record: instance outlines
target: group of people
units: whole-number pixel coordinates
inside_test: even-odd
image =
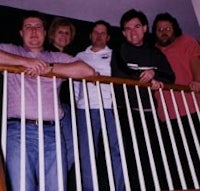
[[[149,27],[147,18],[143,12],[132,9],[123,14],[120,21],[120,27],[125,40],[120,46],[112,50],[107,45],[111,36],[111,27],[108,22],[101,20],[94,22],[89,36],[92,44],[84,50],[73,57],[68,54],[68,47],[73,41],[76,31],[74,25],[64,18],[56,18],[52,23],[47,33],[45,17],[37,11],[28,11],[24,14],[19,32],[23,41],[23,47],[10,44],[0,44],[0,64],[20,65],[25,67],[25,101],[26,143],[27,147],[26,162],[26,190],[35,191],[38,187],[39,182],[38,161],[38,140],[37,121],[38,117],[37,102],[37,83],[36,76],[51,72],[68,77],[81,79],[90,76],[104,75],[137,80],[143,83],[152,83],[151,89],[157,104],[157,111],[160,121],[160,125],[166,128],[165,118],[161,101],[157,90],[164,87],[164,83],[173,83],[185,85],[189,85],[192,91],[200,92],[200,47],[198,42],[190,36],[183,34],[176,19],[168,13],[164,13],[157,15],[153,24],[152,31],[155,41],[154,45],[149,38]],[[20,154],[21,100],[20,96],[21,78],[19,74],[8,73],[8,135],[6,165],[8,176],[8,190],[20,191]],[[49,191],[58,190],[56,156],[55,132],[55,124],[52,79],[41,77],[42,93],[42,110],[44,134],[45,166],[46,181],[45,188]],[[57,79],[57,88],[65,93],[60,94],[59,115],[61,131],[62,165],[64,170],[63,174],[64,180],[64,190],[67,190],[68,171],[73,168],[74,157],[68,81]],[[82,82],[75,81],[74,86],[79,143],[83,191],[93,191],[92,175],[90,163],[85,104]],[[102,97],[109,142],[115,187],[117,191],[125,191],[125,185],[117,136],[110,85],[101,84]],[[135,176],[131,173],[137,170],[133,163],[135,162],[133,148],[122,85],[115,85],[115,93],[122,131],[124,135],[124,143],[126,156],[129,169],[131,188],[134,189],[141,186],[135,182]],[[145,139],[142,126],[142,122],[135,89],[129,86],[127,87],[137,140],[140,144],[142,167],[146,178],[145,180],[149,190],[154,190],[152,180],[150,162],[147,155],[147,147],[144,143]],[[139,88],[144,113],[150,136],[150,142],[155,153],[157,153],[156,165],[161,175],[159,180],[163,189],[167,189],[164,168],[159,166],[162,162],[159,145],[156,135],[152,109],[149,98],[147,88]],[[97,89],[94,83],[88,83],[88,92],[90,113],[96,157],[102,154],[99,150],[99,139],[101,132],[101,124]],[[177,129],[177,121],[174,109],[170,105],[171,98],[168,92],[164,92],[168,108],[169,115],[174,129]],[[184,128],[188,129],[188,121],[180,93],[176,92],[175,96],[181,109],[180,113]],[[191,95],[187,93],[188,103],[191,107],[190,111],[196,127],[200,126],[198,116],[193,104]],[[44,41],[47,34],[50,45],[44,49]],[[188,186],[193,187],[192,182],[188,181]],[[146,68],[145,71],[139,68]]]
[[[120,22],[122,32],[126,40],[117,51],[113,51],[112,73],[115,76],[126,77],[136,79],[142,82],[152,82],[152,89],[156,85],[155,89],[162,86],[162,82],[167,83],[175,83],[190,86],[191,90],[198,92],[200,87],[199,80],[200,59],[199,55],[200,47],[198,42],[192,37],[187,35],[183,35],[176,19],[168,13],[162,13],[157,15],[153,24],[152,33],[155,39],[155,44],[150,44],[153,42],[148,40],[148,24],[146,16],[141,12],[130,10],[123,15]],[[140,95],[151,144],[152,152],[155,153],[154,158],[160,179],[161,185],[166,185],[166,179],[162,162],[158,140],[155,129],[155,123],[152,114],[148,93],[146,88],[140,88]],[[141,116],[135,89],[128,87],[128,90],[136,134],[137,139],[141,152],[141,159],[145,177],[149,178],[147,182],[152,182],[151,177],[147,174],[151,174],[149,165],[148,152],[144,152],[146,148],[144,135],[140,117]],[[166,102],[167,108],[175,136],[176,142],[179,146],[179,155],[182,161],[187,161],[183,145],[180,136],[177,119],[171,96],[169,91],[163,91]],[[187,135],[187,139],[192,153],[196,153],[193,139],[191,135],[188,119],[180,92],[175,92],[175,96],[184,128]],[[160,121],[160,125],[163,137],[168,137],[168,131],[166,125],[166,121],[159,91],[155,91],[156,108]],[[122,124],[128,124],[126,113],[126,105],[123,101],[124,97],[122,86],[116,86],[118,104],[120,116],[125,116],[120,118]],[[130,136],[125,136],[125,140],[127,151],[127,162],[129,163],[130,171],[134,172],[134,159],[132,147],[132,141]],[[187,101],[194,125],[198,129],[200,123],[192,100],[191,93],[186,93]],[[168,156],[173,156],[170,139],[169,137],[164,140],[167,152],[172,154]],[[129,65],[141,67],[150,67],[154,69],[142,71],[130,69]],[[177,172],[172,175],[176,186],[180,189],[180,184]],[[193,187],[190,173],[184,172],[189,187]],[[129,126],[123,125],[126,135],[130,134]],[[170,165],[171,172],[177,169],[174,161]],[[194,164],[198,164],[198,157],[193,154],[193,160]],[[197,94],[197,99],[199,104],[199,94]],[[156,188],[151,188],[152,183],[148,186],[153,190]],[[133,181],[134,182],[134,176],[131,176]],[[133,188],[136,186],[133,182]],[[155,79],[158,83],[155,84]],[[169,161],[173,159],[168,158]]]

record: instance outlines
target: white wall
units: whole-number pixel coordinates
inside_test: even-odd
[[[200,0],[192,0],[194,11],[195,9],[196,16],[198,20],[199,25],[200,27]]]
[[[119,26],[119,21],[122,14],[130,8],[134,8],[143,11],[147,16],[149,20],[150,27],[157,13],[164,12],[168,12],[177,18],[184,32],[192,35],[200,40],[200,29],[192,4],[190,0],[100,0],[63,0],[0,0],[0,5],[10,6],[15,8],[28,9],[35,9],[46,13],[64,16],[81,20],[94,21],[100,19],[104,19],[111,23],[111,24],[115,26]],[[196,0],[196,2],[200,3],[200,0]]]

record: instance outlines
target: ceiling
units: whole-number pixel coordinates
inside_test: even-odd
[[[182,28],[184,33],[187,33],[192,35],[200,41],[200,28],[198,22],[200,15],[200,0],[137,0],[84,0],[86,1],[80,0],[22,0],[0,0],[0,5],[29,10],[32,9],[38,10],[49,14],[58,15],[81,20],[88,21],[95,21],[101,19],[108,21],[111,25],[115,26],[119,26],[119,21],[123,13],[128,10],[132,8],[143,11],[146,15],[149,21],[150,29],[154,18],[155,18],[156,14],[163,12],[169,12],[178,19],[179,23]],[[192,2],[195,3],[195,10],[193,7]]]

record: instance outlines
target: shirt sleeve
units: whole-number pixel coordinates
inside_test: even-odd
[[[78,58],[74,57],[71,56],[65,53],[55,52],[51,52],[53,55],[55,63],[69,63],[74,62],[78,60]]]
[[[13,54],[19,54],[18,51],[19,47],[15,46],[17,45],[10,44],[6,44],[2,43],[2,45],[0,42],[0,50]]]
[[[113,50],[111,60],[111,75],[116,77],[127,78],[132,78],[133,80],[134,75],[134,71],[128,68],[125,62],[121,56],[120,54],[120,50]]]
[[[175,79],[175,75],[167,59],[163,53],[159,50],[156,47],[155,52],[155,56],[154,61],[157,68],[156,70],[155,68],[155,74],[154,79],[160,81],[164,82],[165,83],[174,83]]]
[[[186,48],[185,52],[188,56],[190,59],[191,60],[192,58],[200,56],[200,46],[197,40],[192,37],[188,35],[184,35],[182,39],[184,39],[183,44],[184,42],[184,45]]]

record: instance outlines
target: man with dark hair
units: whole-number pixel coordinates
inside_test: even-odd
[[[152,31],[156,39],[156,45],[166,56],[176,76],[175,84],[190,85],[191,89],[195,91],[200,91],[200,83],[199,85],[200,77],[200,47],[197,41],[192,37],[188,35],[182,35],[182,33],[177,20],[168,13],[164,13],[157,15],[153,23]],[[163,121],[165,120],[164,115],[161,104],[159,98],[158,103],[158,112],[161,119]],[[170,105],[171,99],[167,99],[169,102],[169,113],[171,120],[176,118],[175,112]],[[183,102],[180,94],[176,94],[176,99],[180,108],[184,108]],[[188,95],[190,98],[188,102],[191,113],[196,113],[193,103],[192,98]],[[180,115],[182,116],[186,115],[185,109],[180,109]],[[170,98],[169,94],[168,95]],[[166,93],[167,96],[167,92]]]
[[[175,39],[176,38],[182,35],[182,30],[179,25],[179,24],[175,18],[173,17],[168,13],[165,13],[157,15],[154,21],[152,28],[152,33],[157,36],[156,39],[158,44],[160,44],[162,46],[166,46],[172,43]],[[169,26],[165,28],[161,27],[162,28],[157,29],[157,23],[160,21],[167,21],[171,23],[170,26]],[[173,35],[167,36],[169,35],[166,35],[165,31],[167,32],[172,31],[173,28]],[[164,33],[163,34],[165,35],[160,35],[163,37],[159,37],[156,35]]]
[[[125,26],[127,23],[129,21],[134,18],[139,18],[140,21],[143,26],[146,26],[144,25],[148,26],[148,21],[146,16],[143,12],[134,10],[135,9],[132,9],[128,11],[123,14],[120,21],[120,25],[121,31],[124,31],[125,27]]]
[[[114,50],[111,64],[113,76],[129,78],[145,83],[150,82],[152,83],[152,89],[157,89],[163,86],[163,82],[174,82],[174,74],[165,56],[156,48],[151,45],[146,37],[148,37],[148,20],[143,12],[132,9],[123,14],[120,21],[121,30],[126,40],[122,44],[119,50]],[[147,190],[156,190],[153,186],[150,163],[147,150],[143,129],[142,120],[135,88],[128,86],[127,88],[136,134],[139,147],[143,171],[146,180]],[[134,161],[135,161],[132,148],[132,141],[129,126],[129,122],[127,118],[127,110],[124,96],[123,87],[119,85],[115,85],[115,92],[119,113],[122,131],[124,132],[124,140],[126,149],[127,159],[130,174],[129,178],[133,189],[139,189],[137,183],[134,173],[138,174],[137,171],[134,167]],[[156,140],[156,134],[155,127],[150,100],[147,88],[140,87],[139,90],[146,122],[151,143],[151,147],[154,154],[157,153],[156,160],[156,166],[160,169],[157,174],[162,174],[160,181],[165,183],[165,179],[163,169],[160,164],[162,159],[160,154],[159,145]],[[165,188],[162,184],[163,188]]]
[[[22,20],[20,31],[20,35],[23,41],[23,46],[18,46],[10,44],[0,44],[0,64],[19,65],[25,67],[25,92],[25,107],[26,145],[26,173],[26,191],[35,191],[39,186],[41,180],[39,179],[38,134],[38,117],[39,119],[38,108],[37,80],[35,77],[38,75],[50,72],[68,77],[81,78],[90,75],[94,75],[95,73],[94,69],[85,63],[74,58],[66,54],[43,51],[43,45],[46,33],[44,17],[38,11],[27,11]],[[21,74],[8,73],[8,103],[7,142],[6,165],[8,172],[8,190],[15,191],[19,191],[22,185],[20,185],[20,142],[21,120]],[[45,190],[52,191],[58,190],[57,167],[56,153],[55,130],[54,96],[53,91],[52,79],[50,78],[41,77],[42,95],[42,111],[44,135],[45,181]],[[61,135],[62,163],[63,169],[64,191],[66,188],[66,174],[67,170],[66,157],[66,149],[65,147],[62,134]],[[60,120],[63,118],[63,111],[59,103],[58,108],[58,116]],[[57,79],[57,92],[60,88],[62,79]],[[61,125],[61,132],[62,130],[62,123]]]
[[[110,38],[110,24],[102,20],[101,20],[94,23],[89,36],[92,44],[84,51],[77,54],[77,58],[84,61],[94,68],[98,72],[102,75],[111,76],[111,69],[110,64],[112,51],[107,45]],[[115,126],[115,122],[113,114],[111,92],[110,86],[107,84],[101,84],[101,91],[103,102],[103,106],[105,114],[106,126],[108,134],[112,162],[112,166],[115,183],[115,191],[124,191],[124,185],[122,169],[119,150],[118,143]],[[83,189],[89,191],[94,190],[92,183],[91,168],[87,165],[90,163],[88,138],[87,131],[87,125],[85,115],[85,108],[83,88],[82,83],[75,84],[76,99],[77,105],[78,110],[77,110],[79,134],[80,146],[80,155],[82,167],[83,183]],[[94,143],[97,156],[98,158],[99,147],[98,149],[99,137],[102,126],[100,118],[100,107],[99,103],[97,87],[94,83],[88,83],[89,106],[94,139]]]
[[[175,83],[178,84],[190,86],[191,90],[198,92],[200,91],[200,47],[197,41],[192,37],[188,35],[183,34],[179,25],[177,19],[168,13],[162,13],[157,15],[153,23],[152,30],[154,36],[156,40],[156,46],[164,53],[168,60],[175,74]],[[180,116],[180,122],[182,123],[187,139],[190,151],[192,155],[193,163],[196,167],[197,177],[198,177],[200,171],[199,164],[199,158],[195,149],[194,140],[190,130],[189,120],[182,96],[182,92],[178,91],[174,93],[174,94]],[[181,161],[187,161],[186,154],[184,150],[183,143],[180,137],[179,125],[178,120],[172,100],[172,97],[169,91],[163,91],[163,93],[171,123],[179,153],[180,158],[181,156]],[[187,102],[192,121],[196,130],[198,136],[200,137],[199,129],[200,125],[199,119],[196,111],[191,93],[184,92],[185,97]],[[157,108],[157,112],[159,117],[163,123],[163,128],[162,128],[164,136],[167,137],[168,134],[166,124],[166,120],[160,95],[156,92],[156,97],[158,105]],[[184,176],[189,189],[194,187],[192,180],[190,171],[187,162],[182,164],[183,166]],[[166,145],[168,145],[167,149],[167,153],[173,152],[170,148],[169,139],[166,138],[165,141],[167,141]],[[196,98],[199,105],[200,103],[200,94],[196,94]],[[176,183],[180,182],[177,180],[178,174],[174,174],[174,177],[176,177]],[[176,165],[171,168],[175,173]],[[179,189],[181,185],[177,185],[177,189]]]

